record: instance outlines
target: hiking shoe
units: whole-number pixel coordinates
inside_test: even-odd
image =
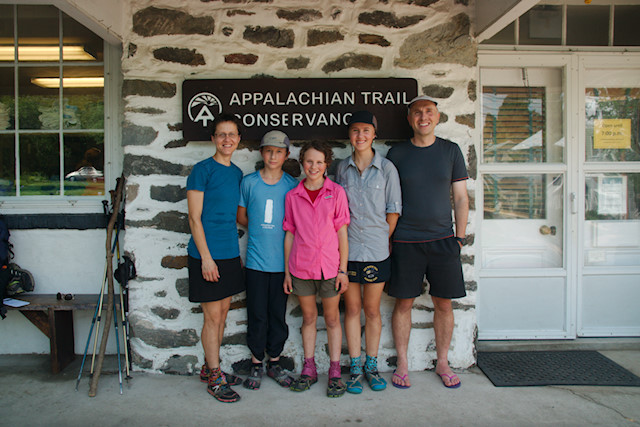
[[[346,390],[346,386],[339,377],[334,378],[330,378],[328,383],[327,392],[327,396],[331,398],[335,398],[343,396]]]
[[[385,380],[381,377],[378,371],[365,371],[365,376],[370,387],[374,391],[381,391],[386,389],[387,384]]]
[[[351,375],[350,379],[346,382],[346,391],[353,394],[358,394],[362,393],[363,389],[363,387],[361,381],[364,375],[360,374],[351,374]]]
[[[233,390],[228,383],[225,382],[217,383],[213,381],[209,381],[207,388],[208,393],[210,394],[220,402],[229,403],[237,402],[240,398],[240,395]]]
[[[232,386],[235,386],[243,384],[243,382],[242,378],[233,374],[223,372],[225,377],[228,384]]]
[[[273,365],[267,369],[267,375],[272,378],[281,386],[286,388],[290,387],[294,379],[286,373],[282,367],[278,364],[275,365]]]
[[[17,295],[26,292],[32,292],[34,289],[34,284],[35,282],[32,274],[27,270],[23,269],[15,263],[10,263],[9,266],[10,279],[7,285],[6,290],[7,295],[10,296]]]
[[[244,380],[243,385],[246,389],[256,390],[260,388],[261,383],[261,379],[263,375],[264,371],[262,365],[253,365],[251,369],[250,375]]]
[[[306,375],[300,375],[300,377],[292,382],[290,386],[290,390],[297,392],[301,392],[309,389],[311,385],[315,384],[318,380],[317,376],[313,377]]]

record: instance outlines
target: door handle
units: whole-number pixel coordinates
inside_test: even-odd
[[[557,231],[557,230],[556,226],[552,226],[542,225],[539,229],[540,234],[545,235],[550,235],[555,236]]]
[[[570,210],[572,214],[576,214],[577,212],[577,197],[575,192],[572,192],[570,195]]]

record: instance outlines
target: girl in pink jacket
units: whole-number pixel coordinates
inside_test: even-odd
[[[317,328],[317,317],[316,294],[322,301],[330,356],[329,379],[327,393],[328,397],[341,397],[347,388],[342,381],[339,364],[342,339],[339,309],[340,295],[346,291],[350,281],[346,273],[348,260],[348,242],[347,227],[350,221],[347,197],[343,188],[324,176],[332,160],[332,151],[328,145],[319,141],[310,141],[303,146],[300,153],[300,159],[306,178],[286,195],[284,226],[285,233],[285,278],[283,286],[285,293],[297,295],[303,313],[302,336],[304,352],[304,365],[300,376],[291,386],[292,391],[304,391],[317,381],[317,372],[314,358]]]

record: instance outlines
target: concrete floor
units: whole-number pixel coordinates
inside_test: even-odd
[[[330,399],[325,396],[327,378],[323,376],[308,392],[296,393],[281,388],[270,378],[264,377],[260,391],[252,391],[239,387],[234,388],[243,396],[240,402],[229,404],[219,403],[209,395],[197,376],[175,376],[134,372],[132,379],[124,384],[124,393],[120,396],[117,371],[113,359],[105,364],[105,371],[100,379],[97,397],[88,398],[89,378],[84,374],[78,392],[74,389],[81,361],[76,360],[59,375],[48,373],[48,356],[36,355],[23,356],[3,355],[0,359],[0,426],[200,426],[205,425],[272,426],[394,425],[501,426],[555,425],[578,426],[592,425],[627,426],[640,425],[640,387],[547,386],[543,387],[495,387],[476,366],[459,373],[463,386],[455,390],[445,389],[433,371],[411,372],[412,388],[400,390],[390,386],[383,392],[374,392],[366,387],[361,395],[347,395],[337,399]],[[640,376],[640,350],[602,351],[603,354]]]

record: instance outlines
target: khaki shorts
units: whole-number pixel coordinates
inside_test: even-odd
[[[306,296],[317,295],[323,298],[329,298],[338,295],[338,293],[335,289],[335,278],[318,280],[307,280],[298,278],[292,275],[292,280],[293,294],[300,296]]]

